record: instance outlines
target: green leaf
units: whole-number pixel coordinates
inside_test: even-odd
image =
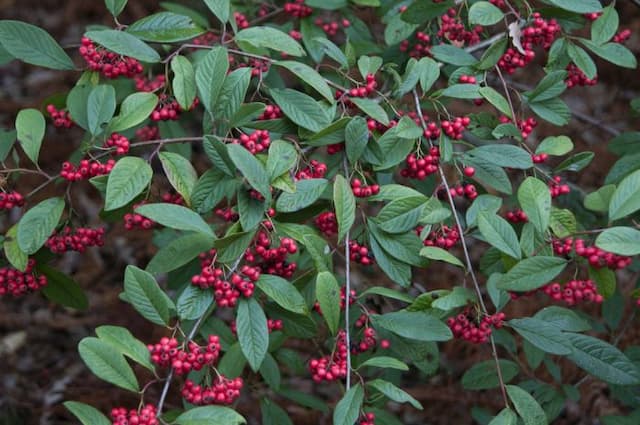
[[[502,410],[496,417],[494,417],[488,425],[517,425],[518,418],[516,414],[511,409],[507,407]]]
[[[548,353],[560,355],[567,355],[572,353],[571,343],[567,343],[565,336],[556,326],[549,324],[542,320],[535,318],[524,318],[522,319],[513,319],[509,321],[509,325],[519,334],[533,345],[543,351]]]
[[[378,103],[373,100],[365,98],[350,98],[351,101],[363,112],[370,117],[384,125],[389,125],[389,119],[387,114],[384,110]]]
[[[491,87],[486,86],[478,88],[479,94],[490,103],[499,111],[506,116],[510,118],[512,117],[511,109],[507,100],[501,94]]]
[[[464,389],[471,390],[485,390],[499,387],[500,383],[497,372],[497,368],[495,360],[487,360],[474,365],[463,374],[461,382]],[[499,358],[498,362],[502,375],[503,382],[507,383],[517,376],[520,371],[519,367],[515,362]]]
[[[435,82],[439,79],[440,75],[440,67],[437,62],[430,58],[427,57],[419,59],[418,66],[420,70],[420,76],[419,80],[423,93],[427,93],[431,89]]]
[[[447,251],[441,248],[435,247],[425,247],[420,250],[420,255],[433,260],[442,261],[464,268],[464,264],[456,257]]]
[[[479,90],[479,86],[475,84],[454,84],[450,85],[440,92],[440,95],[446,97],[462,99],[477,99],[481,97]]]
[[[21,250],[16,239],[17,230],[18,224],[14,224],[6,233],[3,242],[5,257],[10,264],[15,268],[24,272],[28,264],[28,255]]]
[[[516,146],[504,144],[492,144],[478,147],[471,150],[465,153],[465,158],[471,158],[482,161],[485,161],[500,167],[506,167],[520,169],[528,169],[534,166],[530,155],[523,149]]]
[[[322,315],[328,326],[332,334],[335,335],[339,326],[340,316],[340,288],[335,278],[331,272],[323,271],[317,275],[316,282],[316,296],[322,312]]]
[[[262,420],[261,425],[293,425],[293,423],[285,410],[267,398],[263,398],[260,402]]]
[[[242,30],[235,34],[235,41],[240,44],[245,43],[257,48],[267,48],[293,56],[305,56],[305,52],[298,42],[287,34],[275,28],[264,26],[254,26]]]
[[[588,166],[596,155],[592,152],[587,152],[581,152],[571,156],[564,161],[555,168],[554,171],[556,173],[563,171],[571,171],[576,172],[581,170]]]
[[[208,52],[201,61],[197,64],[195,72],[195,79],[198,93],[203,105],[208,112],[213,114],[215,107],[229,67],[228,53],[225,47],[220,46],[216,46]]]
[[[528,392],[517,386],[511,385],[506,385],[506,390],[508,395],[520,417],[523,419],[524,425],[547,425],[549,422],[542,407],[539,404]],[[554,2],[557,0],[550,0]]]
[[[535,153],[538,154],[542,153],[546,153],[550,155],[559,156],[565,155],[573,150],[574,146],[570,138],[566,136],[552,136],[544,138],[536,149]]]
[[[295,147],[290,143],[283,140],[274,140],[269,147],[268,156],[266,166],[266,170],[270,177],[271,181],[293,169],[297,163],[298,157]]]
[[[134,266],[130,265],[125,269],[124,290],[128,300],[139,313],[148,320],[158,325],[168,325],[171,317],[171,310],[175,309],[173,303],[158,285],[152,275]]]
[[[105,0],[105,4],[110,13],[115,17],[117,17],[124,9],[127,4],[128,0]]]
[[[563,331],[574,332],[582,332],[591,330],[591,327],[588,322],[580,317],[573,311],[569,309],[557,306],[549,306],[539,311],[535,314],[534,318],[556,327]]]
[[[123,207],[136,198],[151,182],[153,176],[153,172],[151,166],[147,162],[140,158],[136,157],[122,157],[116,164],[108,176],[104,211],[111,211]]]
[[[376,74],[377,72],[383,64],[383,58],[376,56],[361,56],[358,60],[357,64],[359,72],[364,80],[368,74]]]
[[[527,177],[520,187],[517,194],[519,203],[526,214],[529,220],[539,232],[544,233],[549,225],[551,210],[551,196],[548,188],[546,184],[540,180],[533,177]]]
[[[534,290],[548,283],[564,270],[568,261],[562,258],[542,256],[535,256],[537,257],[528,258],[519,262],[504,275],[497,285],[499,289],[524,292]]]
[[[319,132],[331,123],[331,119],[326,115],[324,111],[312,97],[292,89],[271,89],[270,94],[276,104],[280,107],[282,111],[291,121],[300,126],[313,132]]]
[[[581,42],[590,50],[595,54],[605,60],[619,66],[626,68],[635,69],[637,66],[637,60],[634,54],[626,47],[619,43],[607,43],[602,45],[598,45],[585,39],[580,39]]]
[[[336,175],[333,190],[333,197],[338,225],[338,240],[342,240],[342,239],[354,224],[355,220],[355,214],[356,204],[354,196],[350,186],[346,180],[342,175]]]
[[[374,379],[376,380],[369,381],[367,385],[377,390],[383,394],[388,398],[393,401],[399,403],[409,403],[415,408],[419,410],[423,410],[422,405],[414,398],[408,393],[389,382],[381,379]]]
[[[393,257],[386,253],[375,238],[370,238],[371,250],[378,265],[387,275],[391,279],[396,283],[404,287],[410,286],[411,281],[411,267],[407,264]]]
[[[7,130],[0,128],[0,161],[4,161],[7,157],[12,149],[15,141],[17,137],[17,132],[14,130]]]
[[[566,333],[564,335],[567,342],[573,346],[573,353],[567,357],[590,374],[606,382],[617,385],[636,385],[640,384],[640,373],[637,368],[620,350],[604,341],[590,336],[578,334]]]
[[[423,196],[415,196],[411,197],[401,198],[392,201],[382,208],[376,217],[379,222],[379,227],[383,230],[390,233],[404,233],[415,228],[422,217],[427,198]]]
[[[440,310],[447,311],[467,305],[469,301],[476,301],[476,295],[464,287],[454,286],[452,291],[445,295],[442,295],[432,301],[431,306]]]
[[[556,98],[538,102],[533,102],[528,104],[532,111],[539,117],[548,122],[557,126],[563,126],[569,123],[571,117],[571,113],[567,105],[563,101],[558,98]]]
[[[93,136],[102,133],[104,126],[109,123],[113,116],[116,108],[116,94],[113,86],[104,84],[106,85],[96,85],[91,91],[88,98],[87,107],[87,117],[88,129]]]
[[[566,71],[559,70],[550,72],[546,75],[543,78],[533,90],[524,93],[529,103],[530,102],[540,102],[556,98],[566,90],[565,78],[568,76]]]
[[[188,40],[198,36],[206,32],[206,30],[196,25],[190,17],[170,12],[160,12],[145,17],[131,24],[126,30],[126,32],[142,40],[146,41],[162,43],[168,43]]]
[[[101,379],[124,389],[135,392],[139,391],[139,387],[138,382],[131,368],[122,355],[114,348],[105,342],[95,337],[87,337],[82,339],[78,345],[78,349],[80,356],[92,373]]]
[[[601,295],[606,299],[611,298],[615,294],[616,290],[616,274],[611,269],[607,268],[595,268],[589,265],[589,276],[596,284],[597,288],[597,292]]]
[[[333,425],[353,425],[356,421],[358,419],[364,398],[364,391],[360,384],[357,384],[348,390],[337,404],[333,414]]]
[[[305,208],[313,204],[322,194],[328,185],[328,180],[319,178],[317,179],[305,179],[295,182],[295,186],[296,188],[294,193],[282,193],[276,201],[276,210],[279,212],[294,212]]]
[[[504,169],[492,163],[491,161],[484,159],[465,156],[464,159],[464,163],[475,168],[476,172],[474,176],[474,179],[486,186],[492,187],[501,192],[510,195],[512,192],[512,188],[510,180]]]
[[[500,209],[502,205],[502,199],[492,195],[484,194],[478,196],[467,210],[466,214],[466,218],[467,226],[471,227],[476,225],[477,219],[478,214],[482,211],[489,214],[493,213],[497,213]]]
[[[359,298],[363,298],[369,295],[379,295],[384,297],[389,298],[395,299],[407,303],[412,303],[413,299],[412,297],[403,293],[386,287],[375,286],[369,288],[358,296]]]
[[[505,14],[497,7],[486,1],[480,1],[473,4],[469,10],[468,15],[468,20],[471,25],[491,26],[501,21]]]
[[[619,17],[614,5],[612,4],[603,9],[603,14],[591,25],[591,41],[600,45],[610,41],[617,32],[619,25]]]
[[[598,12],[602,11],[602,6],[598,0],[548,0],[548,2],[558,7],[572,12],[581,14]],[[529,425],[528,423],[525,425]]]
[[[82,425],[111,425],[112,423],[107,417],[98,410],[91,406],[86,404],[74,401],[67,401],[62,404],[73,414],[79,419]]]
[[[125,98],[120,107],[120,113],[110,121],[109,129],[114,132],[123,131],[136,126],[148,118],[158,103],[158,98],[154,93],[138,92],[130,95]]]
[[[485,71],[494,67],[498,62],[502,56],[505,51],[507,47],[510,43],[508,37],[502,37],[488,47],[486,51],[482,55],[479,62],[474,66],[479,70]]]
[[[187,204],[191,204],[191,195],[198,179],[197,174],[190,161],[181,155],[170,152],[160,152],[159,157],[166,175],[171,185],[185,200]]]
[[[230,0],[204,0],[204,2],[223,25],[229,21],[230,13]]]
[[[246,420],[239,414],[231,408],[220,406],[205,406],[191,409],[179,415],[175,420],[176,424],[181,425],[239,425],[246,424]]]
[[[402,15],[395,15],[389,19],[384,31],[384,37],[385,43],[389,46],[393,46],[410,37],[416,29],[418,25],[408,23],[402,19]]]
[[[197,257],[200,253],[205,252],[212,248],[214,244],[214,239],[209,235],[201,233],[193,233],[184,235],[172,241],[168,244],[164,246],[158,251],[147,265],[146,271],[153,274],[165,273],[176,269],[188,263]]]
[[[585,196],[584,201],[584,207],[592,211],[601,212],[608,212],[611,198],[616,190],[616,186],[612,184],[607,185],[603,186],[594,192],[592,192]]]
[[[428,21],[441,16],[445,14],[449,8],[456,6],[453,0],[446,0],[443,2],[436,3],[430,2],[414,2],[401,15],[403,20],[411,23],[422,24]]]
[[[591,58],[585,50],[573,44],[569,44],[567,52],[571,59],[580,70],[584,73],[587,78],[592,79],[597,75],[597,69],[595,64]]]
[[[609,207],[609,219],[613,221],[627,216],[635,212],[640,209],[640,170],[638,170],[625,177],[619,184],[610,200]]]
[[[612,227],[599,234],[595,242],[596,246],[604,250],[615,254],[627,256],[632,256],[640,254],[640,231],[630,227]]]
[[[295,61],[277,61],[273,64],[285,68],[294,74],[303,81],[308,84],[328,101],[334,104],[335,99],[330,88],[321,75],[312,68],[302,63]]]
[[[83,35],[111,51],[119,54],[137,59],[143,62],[156,63],[161,59],[158,53],[148,45],[134,36],[125,32],[121,31],[106,29],[108,30],[100,30],[88,31]]]
[[[431,315],[421,312],[398,311],[381,315],[371,315],[370,317],[374,325],[388,330],[398,335],[409,339],[421,341],[446,341],[452,338],[451,330],[442,321]]]
[[[241,349],[253,371],[258,371],[267,352],[269,340],[267,322],[265,314],[260,305],[254,298],[240,299],[236,318],[237,334]]]
[[[414,231],[410,231],[403,234],[392,234],[382,231],[374,220],[369,220],[367,224],[370,233],[386,252],[402,262],[410,264],[419,267],[424,267],[426,263],[425,259],[419,256],[420,249],[424,246]]]
[[[214,110],[213,114],[218,124],[218,134],[225,134],[228,130],[229,126],[239,126],[239,124],[235,124],[233,120],[238,112],[243,107],[242,102],[244,101],[251,78],[251,67],[244,67],[235,70],[227,75],[225,79],[216,104]],[[263,110],[262,105],[259,109]]]
[[[308,309],[305,300],[296,288],[292,283],[278,276],[266,274],[261,274],[259,280],[254,284],[271,299],[284,309],[295,313],[304,315],[308,314]]]
[[[193,285],[187,285],[177,300],[176,307],[177,313],[179,318],[185,320],[195,320],[202,316],[213,303],[214,302],[213,293],[214,292],[203,290]]]
[[[409,369],[408,365],[401,361],[393,357],[383,356],[377,356],[370,358],[361,364],[360,364],[359,368],[366,367],[376,367],[384,369],[388,368],[393,369],[404,371],[408,371]]]
[[[228,146],[215,136],[206,135],[204,142],[204,149],[207,156],[216,168],[231,177],[236,177],[236,168],[228,153]]]
[[[431,53],[434,58],[445,63],[458,66],[473,66],[478,62],[475,57],[461,48],[448,44],[442,44],[431,47]]]
[[[97,335],[100,340],[106,343],[120,353],[136,362],[149,370],[154,371],[155,367],[150,360],[150,355],[146,345],[134,337],[129,330],[123,327],[115,326],[100,326],[95,329]]]
[[[178,230],[193,231],[206,235],[213,238],[215,236],[209,225],[196,213],[184,206],[166,203],[154,203],[152,204],[144,204],[135,209],[135,212],[156,222],[164,226]]]
[[[343,52],[341,51],[339,47],[325,37],[314,37],[311,41],[316,44],[320,44],[322,49],[326,55],[338,63],[344,68],[348,68],[348,63],[347,58]]]
[[[40,150],[45,133],[45,129],[46,125],[45,120],[41,112],[35,109],[22,109],[17,115],[15,123],[17,134],[17,138],[20,142],[25,153],[33,163],[37,164]]]
[[[171,60],[171,69],[174,73],[174,77],[172,83],[173,92],[176,100],[182,109],[186,110],[190,109],[196,96],[196,91],[195,72],[192,64],[186,57],[178,55]]]
[[[46,286],[42,288],[42,292],[49,300],[69,308],[73,308],[79,310],[86,310],[89,305],[88,299],[80,286],[72,278],[61,272],[53,268],[40,263],[37,267],[38,272],[46,276],[48,282]]]
[[[218,251],[218,261],[222,263],[231,263],[238,259],[237,258],[243,254],[253,239],[254,232],[244,232],[242,233],[235,233],[229,234],[223,238],[216,240],[214,246]]]
[[[354,163],[361,157],[365,150],[370,136],[370,133],[368,129],[366,120],[362,117],[354,117],[347,125],[345,129],[345,141],[347,157],[350,163]]]
[[[482,211],[478,214],[477,221],[479,230],[488,243],[508,255],[516,259],[522,258],[519,242],[516,234],[511,224],[501,217],[495,214],[489,214]]]
[[[29,255],[36,253],[45,243],[55,229],[59,222],[65,207],[65,201],[61,198],[50,198],[41,202],[27,211],[18,224],[16,237],[20,250]]]
[[[73,62],[56,41],[44,30],[36,26],[23,22],[11,20],[2,20],[0,23],[0,45],[14,57],[24,62],[35,65],[58,70],[71,70],[75,68]]]
[[[247,180],[249,184],[264,196],[268,202],[271,198],[271,194],[269,182],[269,177],[264,167],[261,162],[241,145],[231,144],[227,146],[227,151],[232,162],[240,171]]]

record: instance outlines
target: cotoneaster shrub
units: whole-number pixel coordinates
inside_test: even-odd
[[[562,99],[564,91],[597,84],[596,60],[635,70],[637,59],[624,45],[632,32],[620,28],[616,2],[603,6],[598,0],[480,1],[297,0],[258,3],[205,0],[190,7],[163,2],[163,10],[132,23],[118,20],[127,0],[107,0],[104,4],[115,20],[113,27],[91,26],[73,49],[62,49],[45,31],[25,22],[0,20],[0,58],[75,73],[78,83],[64,96],[17,114],[14,128],[0,132],[1,185],[0,210],[5,213],[0,291],[3,301],[41,295],[70,308],[86,309],[89,305],[80,285],[55,268],[60,254],[104,246],[107,232],[121,226],[132,232],[153,232],[157,251],[147,264],[125,268],[120,299],[165,332],[159,340],[105,324],[79,343],[79,355],[97,377],[139,396],[140,402],[103,412],[75,400],[64,403],[82,424],[244,424],[246,404],[259,403],[262,415],[249,423],[292,424],[283,406],[294,403],[319,412],[336,425],[402,424],[387,407],[390,401],[428,409],[401,387],[439,372],[439,350],[453,339],[486,347],[486,360],[457,373],[467,391],[490,390],[501,400],[502,410],[473,409],[479,424],[552,424],[569,400],[578,400],[582,383],[589,378],[609,384],[610,396],[629,408],[630,417],[603,417],[604,424],[639,423],[639,346],[616,347],[627,327],[635,325],[635,313],[623,316],[626,305],[638,303],[633,276],[638,271],[640,190],[639,132],[627,132],[603,142],[620,157],[599,189],[571,187],[565,176],[588,168],[594,153],[574,151],[573,141],[562,133],[573,112]],[[56,169],[42,169],[37,165],[45,135],[76,127],[84,132],[75,154]],[[93,190],[104,199],[100,228],[83,227],[69,200],[75,191]],[[547,306],[526,317],[510,315],[510,304],[531,302]],[[460,280],[444,282],[428,270],[443,261]],[[26,173],[41,177],[42,183],[21,194],[15,190]],[[572,363],[585,371],[582,379],[566,382],[562,368]],[[299,386],[306,379],[305,388],[329,388],[312,394]],[[370,275],[372,286],[353,276]],[[44,187],[58,193],[43,200]]]

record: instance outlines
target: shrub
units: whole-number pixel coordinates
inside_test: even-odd
[[[636,69],[636,57],[623,45],[632,33],[619,29],[615,2],[603,8],[598,1],[477,1],[303,0],[263,3],[204,0],[190,7],[163,2],[164,10],[126,25],[117,19],[127,0],[108,0],[115,28],[90,27],[74,49],[64,49],[42,29],[24,22],[0,20],[0,58],[77,74],[77,84],[64,96],[17,114],[14,128],[0,133],[0,159],[4,163],[0,209],[18,219],[4,232],[0,293],[5,298],[42,295],[61,305],[81,310],[89,307],[81,286],[55,267],[60,254],[102,247],[114,227],[137,233],[153,232],[157,251],[143,269],[133,264],[125,267],[121,300],[165,332],[160,340],[133,334],[125,327],[101,326],[78,344],[79,356],[96,376],[139,397],[139,405],[114,406],[109,416],[86,404],[70,400],[64,404],[83,424],[246,424],[244,405],[259,401],[263,424],[289,424],[285,403],[323,412],[339,425],[402,424],[386,407],[390,401],[424,408],[409,392],[408,370],[417,381],[439,372],[439,350],[453,339],[487,348],[485,360],[465,370],[448,370],[468,391],[489,390],[501,397],[501,411],[473,409],[478,423],[540,425],[554,422],[568,400],[576,400],[586,378],[607,382],[611,396],[631,410],[639,408],[638,346],[615,347],[636,316],[624,307],[638,303],[630,273],[638,270],[640,190],[637,132],[614,133],[607,148],[620,156],[599,188],[569,184],[566,175],[584,170],[595,156],[591,151],[575,152],[572,140],[560,132],[574,113],[561,97],[566,90],[597,84],[596,60]],[[76,135],[77,151],[56,169],[44,170],[38,164],[43,139],[54,130]],[[99,216],[105,227],[83,227],[70,202],[77,191],[93,191],[104,200]],[[331,390],[312,394],[300,387],[301,378]],[[26,174],[42,178],[42,183],[18,193]],[[573,363],[585,373],[572,382],[563,371]],[[627,418],[604,418],[605,423],[636,423],[639,410]],[[544,307],[527,315],[512,306],[521,303]],[[443,263],[455,282],[438,279]],[[57,196],[43,197],[44,188],[53,188]]]

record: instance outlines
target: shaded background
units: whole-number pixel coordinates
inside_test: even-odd
[[[125,231],[120,223],[109,227],[106,247],[100,251],[93,249],[83,255],[67,254],[58,263],[61,269],[73,275],[89,296],[90,308],[84,312],[76,312],[50,303],[38,293],[18,299],[0,299],[0,424],[60,424],[74,422],[60,403],[65,400],[76,400],[91,404],[106,413],[115,405],[136,406],[137,398],[97,379],[85,368],[77,353],[77,343],[97,326],[105,324],[127,326],[136,337],[148,342],[158,339],[160,330],[145,321],[116,296],[121,291],[124,266],[128,264],[145,264],[154,252],[150,242],[151,233]],[[589,168],[578,175],[568,175],[569,181],[587,191],[602,184],[606,173],[616,158],[606,150],[606,144],[616,130],[637,129],[637,118],[629,115],[629,101],[639,96],[638,70],[624,70],[598,60],[599,83],[596,87],[572,89],[564,96],[572,110],[578,113],[568,128],[561,130],[575,141],[576,151],[590,150],[596,152],[596,158]],[[475,362],[491,358],[487,347],[477,347],[455,341],[441,345],[442,370],[431,378],[409,373],[403,386],[426,407],[423,412],[393,404],[388,405],[407,424],[471,424],[470,408],[477,405],[496,411],[501,407],[497,391],[468,392],[462,390],[459,382],[462,373]],[[113,24],[102,2],[89,0],[0,0],[0,18],[23,20],[47,29],[63,46],[77,45],[86,24]],[[44,70],[15,61],[0,69],[0,126],[11,127],[18,109],[30,107],[44,109],[43,101],[50,96],[67,91],[75,82],[78,73]],[[579,403],[570,402],[556,424],[598,424],[597,417],[604,414],[624,414],[624,408],[611,399],[604,384],[588,379],[581,387],[583,396]],[[52,174],[58,172],[61,164],[78,145],[82,135],[78,129],[60,130],[48,126],[41,157],[41,167]],[[88,186],[77,186],[73,205],[87,225],[93,225],[100,207],[95,191]],[[462,277],[449,268],[435,266],[426,274],[413,276],[426,289],[449,287],[460,283]],[[638,53],[640,10],[627,2],[620,2],[621,27],[632,29],[633,35],[627,46]],[[277,399],[280,405],[285,407],[296,425],[331,423],[329,418],[290,404],[284,399]],[[158,1],[132,0],[120,18],[120,22],[129,23],[158,10]],[[258,402],[245,389],[238,405],[239,412],[259,424]],[[534,298],[508,306],[508,317],[515,317],[536,311],[545,300]],[[621,348],[640,342],[636,326],[629,326],[620,342]],[[566,383],[576,383],[584,374],[568,364],[562,364]],[[357,274],[354,285],[380,284],[378,274]],[[625,294],[634,286],[635,277],[622,272],[618,280]],[[27,192],[41,181],[26,175],[15,188]],[[334,401],[340,396],[336,384],[327,384],[319,393]],[[519,83],[534,84],[538,77],[522,71],[514,77]],[[534,132],[538,139],[561,132],[541,125]],[[176,384],[167,406],[179,406]],[[157,388],[151,387],[146,399],[152,403],[157,399]],[[308,379],[299,383],[301,390],[313,391]],[[56,192],[53,186],[38,196],[45,198]],[[538,371],[545,380],[551,380],[542,367]],[[5,230],[8,224],[0,221],[0,229]],[[75,54],[76,64],[82,63]]]

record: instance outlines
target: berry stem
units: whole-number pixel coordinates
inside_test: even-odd
[[[452,210],[452,212],[459,235],[464,254],[467,271],[471,277],[477,295],[482,312],[487,317],[488,312],[484,302],[481,289],[474,271],[465,238],[463,229],[459,220],[455,203],[451,194],[450,187],[443,169],[439,163],[438,169],[443,185],[445,186],[448,202]],[[496,347],[493,335],[489,335],[492,348],[492,355],[496,365],[497,374],[503,399],[506,407],[509,406],[505,385],[500,366]],[[427,129],[426,123],[423,116],[419,98],[417,91],[413,88],[413,94],[416,111],[420,119],[423,129]]]

